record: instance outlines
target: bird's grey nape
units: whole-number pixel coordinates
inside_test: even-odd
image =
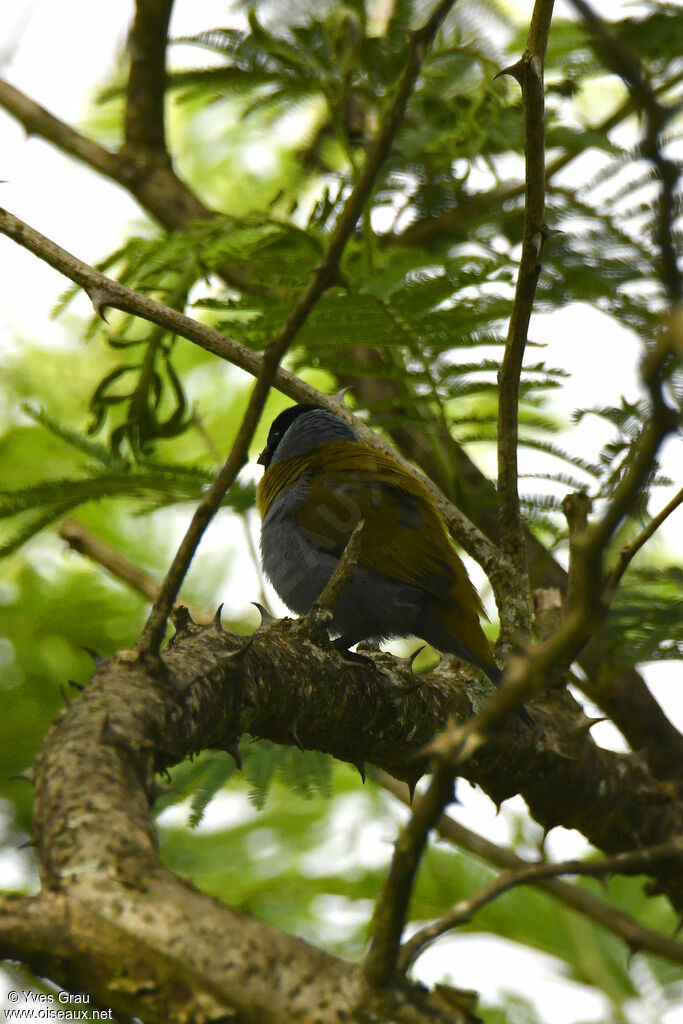
[[[271,463],[303,455],[328,442],[345,440],[358,441],[358,437],[352,427],[339,417],[325,409],[312,409],[298,417],[292,422],[279,442],[273,454]]]

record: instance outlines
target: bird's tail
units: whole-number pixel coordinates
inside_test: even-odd
[[[496,663],[491,646],[480,624],[478,615],[472,610],[464,609],[456,604],[433,598],[426,603],[421,617],[420,628],[416,630],[417,635],[426,640],[433,646],[445,653],[452,653],[481,669],[496,686],[500,685],[504,674]],[[520,704],[516,714],[528,725],[533,725],[533,719],[524,706]]]

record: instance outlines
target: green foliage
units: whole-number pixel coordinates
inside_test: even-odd
[[[306,937],[343,956],[358,957],[366,940],[367,911],[384,875],[391,847],[378,856],[376,841],[363,833],[367,822],[380,834],[392,835],[397,826],[392,804],[370,784],[359,793],[355,771],[336,764],[331,781],[337,798],[330,809],[322,792],[303,799],[278,781],[271,786],[267,803],[256,812],[235,775],[224,794],[225,810],[208,808],[206,821],[192,837],[180,825],[162,826],[162,853],[169,866],[195,881],[203,890],[273,924]],[[457,933],[486,934],[507,938],[555,958],[568,978],[606,993],[614,1010],[614,1020],[623,1020],[621,1008],[639,993],[629,970],[630,955],[621,942],[595,924],[532,887],[520,887],[487,905]],[[426,852],[411,903],[410,920],[417,923],[437,917],[490,881],[496,873],[472,856],[439,843]],[[575,882],[612,906],[665,933],[675,928],[675,916],[665,899],[652,900],[643,893],[643,879],[614,877],[605,890],[594,880],[582,879]],[[653,956],[643,958],[661,986],[662,999],[675,1001],[678,972]],[[228,766],[228,755],[202,754],[196,763],[173,770],[173,782],[210,773],[217,764]],[[320,919],[320,903],[326,903],[340,919],[334,927],[326,927]],[[260,764],[244,770],[252,778],[270,773],[258,754]],[[319,856],[331,843],[336,852],[336,862]],[[350,830],[335,821],[336,814],[354,823]],[[189,813],[194,814],[195,796]],[[231,824],[220,824],[224,816]]]
[[[626,574],[611,606],[605,630],[601,639],[601,645],[614,661],[617,667],[631,662],[633,658],[642,663],[653,661],[674,660],[683,658],[683,620],[680,612],[683,605],[683,567],[663,564],[633,568]]]
[[[294,747],[282,747],[260,739],[256,745],[242,744],[240,772],[242,778],[248,785],[249,801],[258,810],[263,810],[276,778],[291,791],[306,799],[331,796],[332,761],[329,757],[318,752],[301,750]],[[176,767],[172,774],[173,788],[160,805],[162,809],[181,800],[190,799],[190,823],[193,827],[199,825],[210,802],[232,777],[237,769],[235,759],[221,751],[205,751],[192,760]]]
[[[27,486],[0,490],[0,520],[10,521],[15,530],[0,546],[0,557],[16,551],[40,530],[82,504],[112,497],[143,499],[156,508],[182,501],[197,501],[213,476],[198,466],[164,465],[148,461],[124,459],[88,438],[55,422],[42,410],[35,413],[27,409],[30,417],[60,440],[88,458],[78,478],[68,477],[43,478]],[[225,496],[223,504],[241,513],[254,504],[254,486],[236,482]],[[18,428],[0,441],[0,448],[20,449],[32,440],[32,432]]]
[[[641,435],[645,421],[649,413],[648,404],[642,400],[631,403],[622,397],[620,405],[576,411],[574,418],[575,422],[579,422],[587,415],[595,415],[616,428],[615,436],[603,448],[600,453],[600,466],[596,474],[601,480],[600,497],[609,497],[614,491],[628,465],[633,447]],[[656,470],[652,472],[648,487],[640,494],[634,512],[635,517],[641,519],[646,516],[648,499],[651,489],[658,485],[670,485],[672,480],[661,476]]]

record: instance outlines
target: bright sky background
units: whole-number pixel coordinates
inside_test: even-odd
[[[65,121],[77,124],[87,105],[87,90],[105,77],[124,41],[133,9],[133,0],[111,0],[105,3],[88,0],[17,0],[5,3],[0,28],[0,74]],[[115,248],[141,217],[137,205],[121,189],[66,158],[38,139],[26,139],[23,129],[0,110],[0,204],[84,260],[94,262]],[[599,1013],[601,1000],[592,990],[559,979],[554,962],[510,943],[469,935],[444,941],[420,962],[423,981],[441,978],[445,962],[455,982],[479,989],[491,999],[497,987],[518,992],[532,999],[551,1024],[571,1024]],[[602,403],[616,388],[634,398],[639,388],[637,370],[640,348],[637,338],[604,315],[579,303],[551,316],[535,316],[529,334],[548,342],[547,363],[568,367],[573,377],[560,396],[560,411],[568,417],[575,407]],[[49,310],[67,283],[56,272],[5,238],[0,236],[0,358],[24,339],[41,339],[44,343],[64,344],[65,324],[48,319]],[[455,809],[454,817],[502,844],[510,838],[510,818],[495,814],[490,800],[461,782],[459,794],[465,805]],[[206,0],[190,3],[178,0],[171,31],[176,36],[226,21],[227,0]],[[683,729],[683,700],[680,665],[649,666],[647,680],[674,721]],[[556,829],[550,834],[549,853],[562,858],[581,851],[585,844],[571,833]],[[668,443],[662,470],[680,482],[683,449],[680,441]],[[633,1024],[683,1024],[683,1012],[643,1014],[642,1008],[634,1011]],[[576,429],[575,450],[593,453],[597,447],[595,419]],[[664,530],[668,546],[683,552],[683,513],[680,508]],[[213,807],[217,818],[248,812],[239,794],[228,794]],[[364,850],[386,852],[386,835],[376,836],[370,823]],[[626,6],[618,0],[601,1],[599,9],[605,17]],[[611,743],[608,729],[592,731],[598,742]],[[330,905],[329,911],[341,925],[344,909]],[[660,493],[655,509],[665,504],[675,489]],[[234,572],[251,572],[247,558]],[[358,815],[357,804],[338,812]],[[567,14],[566,4],[557,3],[557,14]],[[5,863],[0,861],[0,874],[6,878]],[[511,803],[518,810],[524,806],[519,799]],[[531,2],[515,5],[530,10]],[[343,820],[334,823],[344,832]]]

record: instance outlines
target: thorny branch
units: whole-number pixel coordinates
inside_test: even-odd
[[[611,908],[584,891],[568,886],[556,881],[548,881],[541,885],[567,904],[582,912],[611,930],[625,940],[633,950],[646,949],[676,961],[681,953],[680,945],[667,937],[643,928],[627,916]],[[444,834],[459,844],[503,867],[511,868],[515,873],[530,867],[509,851],[496,847],[441,815],[435,822],[436,827]],[[406,800],[408,795],[400,792],[405,786],[399,787],[395,780],[380,771],[380,781]],[[301,720],[300,730],[311,741],[305,723]],[[625,870],[629,867],[628,860],[620,860],[619,867]],[[372,974],[366,977],[366,982],[373,982]],[[126,580],[132,575],[126,572]]]
[[[635,951],[643,949],[675,961],[679,952],[679,944],[667,936],[644,927],[627,915],[610,906],[587,891],[554,879],[545,881],[537,880],[532,883],[547,892],[567,906],[583,914],[621,938]],[[158,585],[152,577],[115,551],[74,520],[68,519],[60,533],[78,551],[87,556],[146,597],[158,591]],[[443,813],[436,823],[436,829],[442,837],[501,868],[513,871],[525,869],[528,863],[506,848],[497,845],[470,831]],[[403,802],[410,805],[410,788],[381,769],[376,769],[374,773],[377,782]],[[191,616],[195,621],[210,622],[214,617],[209,611],[197,609]]]

